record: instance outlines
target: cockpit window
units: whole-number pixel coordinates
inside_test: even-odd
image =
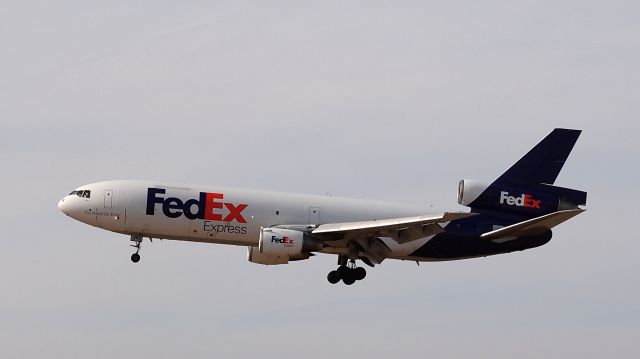
[[[75,195],[82,198],[90,198],[90,190],[74,190],[68,195]]]

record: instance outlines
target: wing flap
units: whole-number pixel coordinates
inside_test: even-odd
[[[516,237],[540,234],[545,232],[571,218],[585,211],[578,208],[579,209],[562,210],[521,222],[481,234],[481,238],[492,240],[507,237]]]
[[[315,235],[330,237],[332,239],[383,237],[391,237],[399,243],[405,243],[431,235],[439,233],[443,230],[439,223],[443,223],[464,218],[475,215],[475,213],[461,212],[445,212],[441,214],[378,220],[341,223],[327,224],[323,224],[310,232]]]

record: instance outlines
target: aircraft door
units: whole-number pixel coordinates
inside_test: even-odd
[[[321,220],[320,217],[320,208],[318,207],[310,207],[309,210],[309,224],[319,224]]]
[[[104,207],[107,208],[112,208],[112,204],[113,190],[109,189],[107,189],[105,190],[104,201]]]

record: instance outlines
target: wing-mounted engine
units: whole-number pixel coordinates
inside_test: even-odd
[[[260,253],[258,247],[247,247],[247,259],[249,262],[266,265],[270,265],[287,264],[289,261],[289,257],[284,255],[267,255]]]
[[[289,261],[307,259],[312,255],[311,252],[320,251],[323,247],[323,243],[310,237],[304,232],[295,230],[278,228],[261,228],[258,247],[248,247],[248,261],[255,263],[268,265],[283,264],[287,264]]]

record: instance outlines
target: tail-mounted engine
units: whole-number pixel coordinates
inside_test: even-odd
[[[470,204],[474,202],[489,186],[486,184],[482,183],[472,180],[459,180],[457,199],[459,204],[466,206],[471,207]]]

